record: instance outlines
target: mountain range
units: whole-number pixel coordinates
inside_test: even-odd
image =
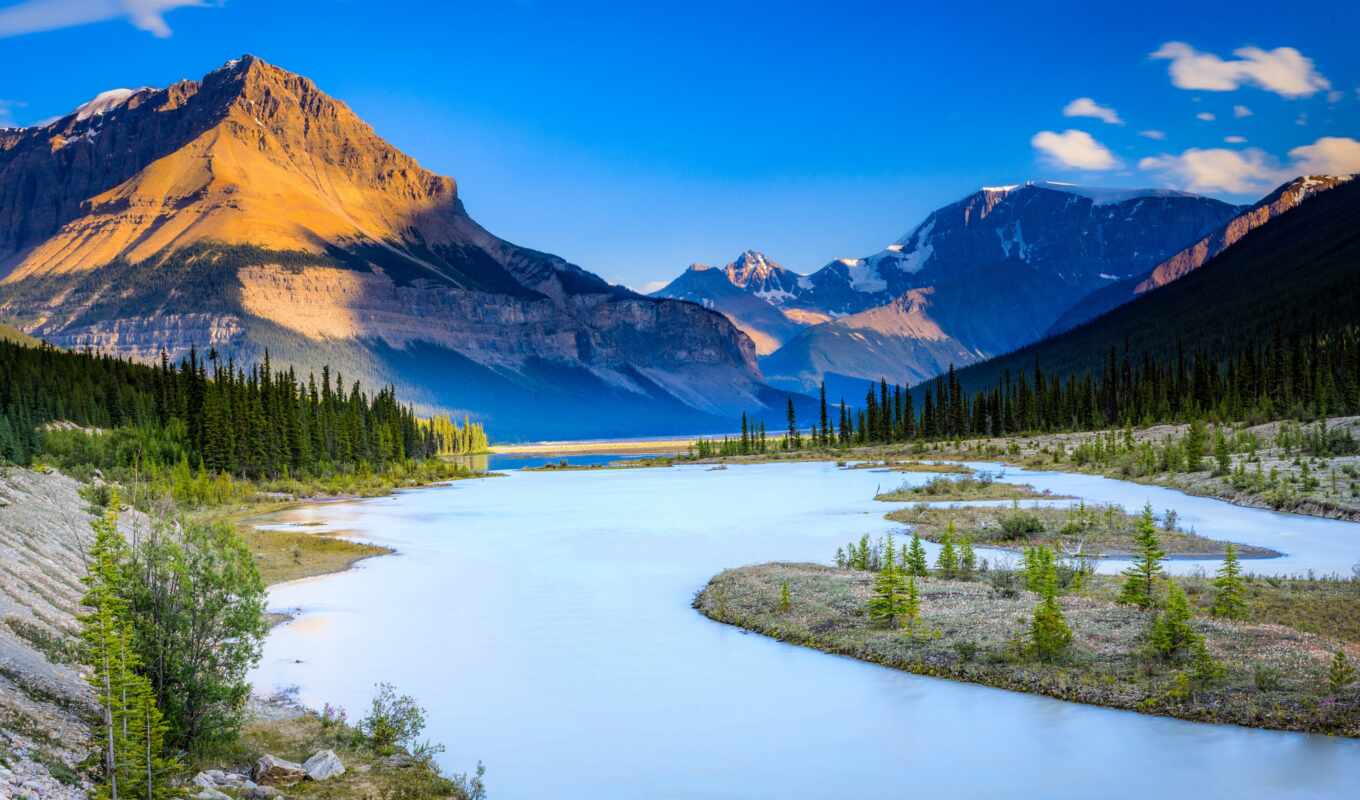
[[[767,381],[794,391],[810,391],[820,382],[849,385],[882,379],[909,384],[937,375],[951,364],[963,365],[1011,351],[1042,338],[1067,311],[1086,297],[1127,280],[1143,277],[1191,243],[1218,230],[1244,210],[1215,199],[1164,189],[1096,189],[1052,182],[1033,182],[1019,185],[988,187],[935,211],[903,237],[872,256],[835,260],[809,275],[798,274],[750,251],[722,269],[695,265],[653,296],[693,300],[727,315],[755,341]]]
[[[1289,353],[1292,348],[1317,348],[1326,336],[1354,336],[1360,305],[1360,181],[1353,176],[1305,176],[1268,195],[1269,202],[1252,207],[1258,211],[1302,190],[1302,202],[1257,218],[1261,222],[1244,230],[1245,222],[1233,222],[1233,231],[1242,231],[1231,244],[1174,279],[1139,292],[1135,298],[1083,324],[1006,355],[959,370],[955,377],[966,394],[994,388],[1008,375],[1014,377],[1039,365],[1049,379],[1086,374],[1099,378],[1112,362],[1136,371],[1146,359],[1190,369],[1195,353],[1216,362],[1239,356],[1249,348],[1259,353],[1273,347],[1281,360],[1267,369],[1291,369],[1305,361]],[[1315,394],[1322,399],[1360,387],[1360,364],[1339,365],[1352,376],[1347,385],[1333,385],[1314,375]],[[1247,376],[1261,382],[1262,374]]]
[[[622,435],[726,428],[737,413],[774,407],[782,414],[785,396],[762,382],[752,341],[722,315],[696,304],[641,296],[550,254],[512,244],[489,233],[467,214],[453,179],[432,173],[382,139],[347,107],[301,76],[245,55],[202,77],[163,88],[108,91],[62,118],[42,126],[0,130],[0,316],[51,342],[142,359],[181,358],[195,347],[216,359],[253,364],[268,350],[275,364],[313,372],[324,364],[369,386],[394,383],[423,407],[474,413],[500,438]]]

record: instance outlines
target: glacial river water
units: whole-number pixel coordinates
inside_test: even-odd
[[[705,619],[689,607],[694,593],[723,568],[773,560],[830,562],[836,547],[866,531],[875,535],[897,527],[881,517],[894,506],[872,500],[875,490],[930,476],[840,469],[829,463],[543,473],[521,471],[359,502],[321,505],[285,512],[270,522],[315,525],[395,548],[398,555],[368,560],[349,572],[277,586],[269,593],[272,608],[299,610],[298,618],[272,632],[253,680],[260,691],[294,685],[307,705],[340,704],[358,717],[381,680],[417,697],[429,711],[428,737],[447,745],[442,764],[464,771],[482,759],[493,800],[532,798],[831,798],[874,796],[1084,798],[1344,798],[1360,790],[1360,742],[1163,719],[909,674],[780,643]],[[1348,572],[1360,556],[1360,525],[1266,512],[1100,477],[1007,470],[1009,478],[1094,501],[1177,510],[1183,525],[1206,535],[1271,546],[1286,557],[1246,563],[1255,572]]]

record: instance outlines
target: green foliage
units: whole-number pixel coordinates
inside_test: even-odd
[[[942,577],[949,579],[956,578],[959,567],[959,559],[954,542],[956,532],[954,520],[950,519],[941,540],[941,548],[936,560],[936,568]]]
[[[903,561],[903,567],[907,574],[917,577],[925,577],[928,573],[928,566],[926,554],[919,535],[913,532],[909,546],[904,546]]]
[[[1356,680],[1356,670],[1343,651],[1337,650],[1331,663],[1328,673],[1328,688],[1333,696],[1341,694],[1346,688]]]
[[[1004,538],[1008,540],[1026,540],[1033,536],[1043,533],[1044,527],[1042,519],[1035,513],[1016,509],[1001,517],[1000,522]]]
[[[24,464],[41,452],[62,468],[126,469],[144,473],[179,469],[193,480],[198,473],[256,479],[325,474],[348,469],[373,469],[454,452],[475,452],[486,448],[486,434],[478,424],[465,420],[461,428],[446,417],[424,421],[398,402],[391,386],[369,396],[357,382],[346,388],[342,378],[323,367],[320,377],[299,378],[293,370],[273,370],[267,352],[262,363],[247,370],[229,362],[221,363],[213,351],[203,360],[195,350],[177,367],[165,358],[155,367],[108,357],[0,342],[0,460]],[[232,492],[231,486],[194,486],[197,492]],[[81,426],[80,430],[45,429],[54,421]],[[175,478],[185,486],[185,474]]]
[[[1165,609],[1154,618],[1148,629],[1148,643],[1152,651],[1161,658],[1168,660],[1194,646],[1201,639],[1190,624],[1191,612],[1187,598],[1177,582],[1169,582]]]
[[[976,572],[977,564],[976,556],[970,539],[966,535],[961,539],[960,548],[960,556],[959,560],[960,566],[959,573],[959,577],[965,580],[971,580]]]
[[[1192,659],[1189,672],[1192,683],[1199,688],[1206,688],[1216,685],[1227,677],[1227,667],[1212,656],[1208,649],[1203,637],[1196,637],[1192,646]]]
[[[1166,553],[1161,549],[1151,505],[1147,504],[1135,525],[1135,543],[1137,548],[1132,565],[1122,572],[1125,577],[1117,602],[1121,604],[1134,605],[1144,609],[1151,609],[1155,604],[1157,580],[1163,576],[1162,562]]]
[[[258,660],[267,629],[264,586],[248,548],[237,533],[227,524],[206,525],[183,521],[173,524],[156,524],[121,561],[121,594],[134,620],[137,648],[168,724],[168,742],[191,752],[234,737],[240,726],[243,707],[250,689],[246,674]]]
[[[367,738],[378,753],[389,753],[399,746],[414,748],[427,723],[424,709],[409,695],[398,695],[392,684],[380,683],[375,687],[377,691],[371,703],[369,712],[358,724],[359,729]]]
[[[128,548],[117,528],[118,499],[114,497],[109,511],[93,523],[95,538],[89,552],[89,569],[84,580],[87,590],[81,602],[89,611],[81,616],[82,635],[91,669],[86,678],[94,693],[100,714],[94,729],[102,763],[97,797],[144,797],[154,800],[178,795],[170,786],[170,775],[178,769],[178,763],[164,753],[166,725],[156,701],[151,683],[141,669],[144,663],[134,644],[133,614],[122,593],[125,577],[122,567]]]
[[[891,536],[884,551],[883,564],[875,580],[873,593],[869,601],[869,616],[872,621],[892,627],[904,612],[906,597],[906,587],[903,575],[897,564],[895,550]]]
[[[1230,543],[1226,547],[1224,560],[1213,583],[1216,591],[1209,613],[1216,618],[1241,619],[1246,618],[1247,608],[1245,597],[1246,588],[1243,580],[1235,546]]]
[[[907,578],[905,599],[900,615],[902,627],[908,631],[914,633],[920,621],[921,604],[919,591],[915,574]]]
[[[790,586],[787,580],[782,582],[780,596],[779,609],[781,613],[787,613],[791,608]]]

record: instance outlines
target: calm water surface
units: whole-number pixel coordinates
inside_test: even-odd
[[[271,590],[271,605],[303,612],[271,635],[253,680],[262,689],[295,685],[308,705],[337,702],[359,716],[377,681],[389,681],[419,698],[430,712],[429,738],[448,744],[442,763],[458,771],[484,760],[494,800],[528,798],[831,798],[861,796],[1104,798],[1354,797],[1360,782],[1360,742],[1181,722],[912,675],[784,644],[711,622],[689,608],[693,593],[722,568],[772,560],[829,561],[837,546],[863,532],[879,534],[895,527],[880,517],[890,506],[871,500],[876,490],[901,483],[902,474],[798,464],[551,473],[516,473],[361,502],[313,507],[280,514],[280,523],[316,522],[399,550],[346,573],[279,586]],[[1245,509],[1163,490],[1084,476],[1028,472],[1025,481],[1090,500],[1171,509],[1202,533],[1268,544],[1290,554],[1286,559],[1250,562],[1253,569],[1341,571],[1360,557],[1360,526]]]

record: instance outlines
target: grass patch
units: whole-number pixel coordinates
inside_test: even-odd
[[[393,553],[390,548],[346,540],[330,534],[264,530],[242,526],[241,534],[254,557],[255,562],[266,585],[343,571],[362,559]]]
[[[956,536],[967,536],[974,545],[1018,551],[1037,545],[1046,545],[1057,551],[1094,557],[1127,555],[1135,549],[1133,539],[1135,517],[1118,506],[1077,503],[1065,508],[1037,507],[1027,508],[965,507],[933,508],[922,505],[893,511],[886,515],[888,519],[908,525],[924,539],[939,542],[951,519],[956,527]],[[1214,557],[1223,555],[1228,543],[1199,536],[1192,532],[1168,529],[1164,524],[1157,529],[1161,545],[1168,554],[1182,557],[1201,556]],[[1241,558],[1262,558],[1279,556],[1275,550],[1239,543],[1237,552]]]
[[[1074,639],[1063,659],[1040,661],[1026,647],[1027,626],[1039,597],[1029,591],[995,591],[990,574],[975,582],[918,577],[921,619],[913,633],[871,624],[866,611],[876,573],[806,564],[773,563],[728,570],[713,578],[696,597],[693,606],[708,617],[786,641],[921,674],[1046,695],[1068,700],[1203,721],[1360,737],[1360,683],[1332,695],[1326,683],[1327,666],[1336,648],[1345,647],[1355,659],[1360,647],[1278,625],[1193,618],[1192,626],[1227,673],[1204,686],[1186,681],[1189,664],[1183,659],[1164,661],[1146,653],[1147,613],[1107,600],[1118,579],[1096,575],[1081,592],[1058,598]],[[788,588],[788,608],[781,604],[784,586]]]
[[[953,478],[942,475],[932,478],[922,485],[915,485],[905,482],[896,489],[877,495],[875,499],[883,501],[902,502],[938,502],[988,500],[1053,499],[1058,497],[1046,491],[1042,492],[1029,485],[998,482],[989,473],[979,473],[975,476],[969,475]]]

